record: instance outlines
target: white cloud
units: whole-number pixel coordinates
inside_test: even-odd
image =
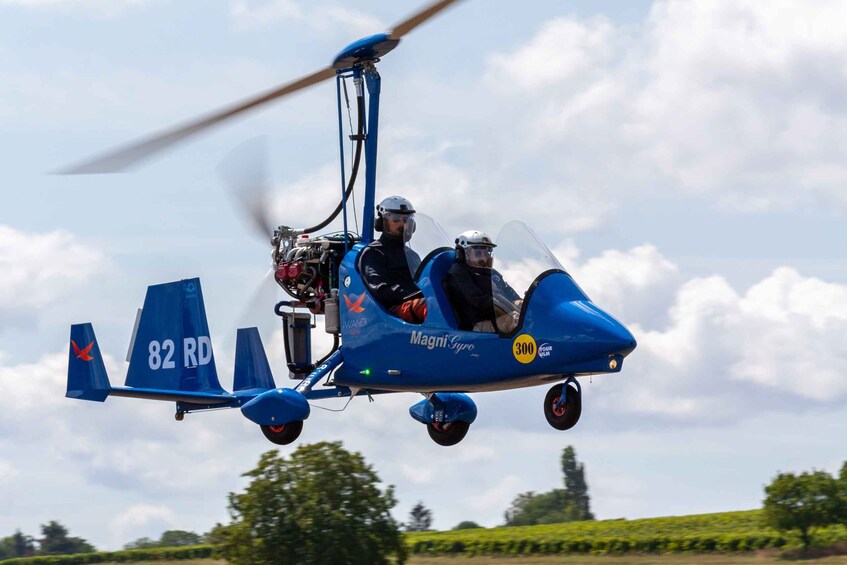
[[[17,476],[20,474],[12,464],[2,460],[0,460],[0,484],[8,483]]]
[[[591,73],[595,68],[607,63],[613,52],[612,44],[614,28],[604,17],[585,23],[569,18],[560,18],[545,23],[529,42],[512,53],[492,55],[489,62],[489,80],[503,81],[505,89],[509,89],[512,84],[519,89],[534,92],[559,85],[567,81],[583,82],[586,73]]]
[[[617,317],[628,320],[636,320],[644,326],[655,327],[658,320],[664,320],[664,313],[670,305],[673,292],[679,282],[678,267],[662,255],[654,245],[643,245],[627,251],[607,250],[600,255],[570,269],[575,278],[592,300]]]
[[[347,34],[372,34],[385,31],[385,26],[377,19],[365,13],[342,6],[334,5],[311,6],[308,2],[303,6],[295,0],[234,0],[230,7],[230,15],[237,31],[248,31],[280,24],[287,21],[296,21],[298,25],[305,26],[318,32],[324,33],[343,28]]]
[[[66,13],[74,11],[82,11],[100,17],[113,17],[124,13],[127,9],[153,2],[155,0],[0,0],[0,5],[18,6],[24,8],[45,10],[49,9]]]
[[[841,341],[847,326],[847,287],[804,277],[791,268],[781,268],[743,293],[738,293],[720,276],[689,280],[676,291],[674,303],[668,314],[668,325],[662,329],[645,331],[637,320],[630,320],[630,327],[640,345],[625,364],[626,380],[618,382],[602,401],[625,412],[661,416],[683,422],[704,422],[716,418],[738,420],[750,414],[750,403],[754,402],[758,411],[773,410],[801,411],[816,405],[831,405],[847,396],[847,380],[840,369],[847,360]]]
[[[371,35],[388,30],[385,24],[378,19],[365,13],[342,6],[335,5],[317,6],[309,18],[317,31],[329,31],[333,28],[343,28],[351,35]]]
[[[779,7],[752,1],[725,1],[705,3],[672,1],[655,3],[648,22],[640,27],[617,27],[604,20],[581,21],[570,17],[546,23],[522,47],[491,57],[486,82],[501,97],[501,108],[518,93],[523,101],[510,107],[511,123],[525,123],[523,148],[531,154],[559,154],[558,167],[569,185],[587,185],[604,194],[625,197],[635,187],[643,194],[673,191],[718,201],[729,209],[755,211],[784,209],[798,202],[825,201],[844,207],[847,203],[842,188],[847,178],[842,140],[847,129],[847,111],[839,94],[847,87],[846,8],[843,3],[824,1],[807,4],[780,2]]]
[[[525,491],[529,488],[526,481],[517,476],[511,475],[507,475],[493,486],[471,496],[465,497],[464,501],[468,507],[476,511],[492,512],[496,513],[501,512],[508,508],[513,499],[521,492]]]
[[[418,484],[431,484],[435,475],[435,470],[428,468],[423,468],[409,464],[402,464],[402,471],[404,476],[413,483]]]
[[[107,264],[106,258],[101,251],[78,242],[75,236],[66,232],[59,231],[42,234],[28,234],[0,224],[0,271],[4,272],[0,284],[0,314],[6,324],[17,319],[35,317],[36,312],[63,299],[75,291],[92,276],[101,271]]]
[[[296,2],[292,0],[269,0],[262,2],[255,2],[247,0],[234,0],[230,7],[230,15],[234,20],[236,29],[243,31],[274,24],[287,19],[302,20],[304,15]]]
[[[143,537],[158,538],[158,534],[173,527],[176,523],[176,514],[169,507],[158,505],[141,504],[132,506],[110,520],[110,529],[115,539],[126,540],[124,543]]]

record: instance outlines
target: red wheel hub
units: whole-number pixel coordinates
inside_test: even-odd
[[[559,404],[561,398],[562,397],[558,396],[553,400],[551,408],[552,412],[555,416],[560,417],[564,416],[566,411],[566,404]]]
[[[272,432],[277,433],[284,431],[285,427],[284,423],[283,425],[279,426],[269,426],[269,428]]]

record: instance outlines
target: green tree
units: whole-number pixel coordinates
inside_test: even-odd
[[[590,510],[590,499],[584,473],[584,464],[578,463],[576,459],[576,453],[572,446],[568,446],[563,451],[561,458],[561,465],[565,487],[565,514],[568,521],[593,520],[594,517]]]
[[[125,550],[140,549],[147,549],[152,548],[159,547],[159,543],[156,541],[148,537],[142,537],[128,543],[123,546]]]
[[[452,530],[478,529],[483,527],[477,523],[473,521],[466,521],[461,522],[452,528]]]
[[[432,518],[432,512],[424,506],[422,502],[419,501],[411,510],[409,516],[409,520],[404,529],[409,532],[422,532],[431,530]]]
[[[24,534],[19,530],[16,531],[11,538],[12,555],[15,557],[29,557],[34,555],[36,551],[35,541],[33,537]]]
[[[517,496],[505,514],[506,526],[519,526],[543,524],[558,523],[568,521],[565,511],[565,491],[561,489],[555,489],[549,492],[537,494],[533,492],[522,493]]]
[[[60,555],[95,552],[95,548],[85,540],[77,537],[69,537],[67,528],[56,521],[51,521],[47,524],[41,524],[42,537],[39,541],[39,554],[48,555]]]
[[[406,561],[406,549],[399,526],[389,513],[396,503],[391,485],[381,492],[379,478],[360,454],[346,451],[339,442],[323,442],[298,447],[287,459],[274,450],[263,454],[257,467],[245,474],[251,481],[244,492],[229,494],[229,510],[234,522],[230,526],[215,528],[211,537],[219,541],[223,557],[235,565],[308,564],[385,564],[393,552],[399,564]]]
[[[202,543],[202,537],[194,532],[179,530],[168,530],[163,533],[158,543],[158,547],[174,547],[198,545]]]
[[[16,530],[13,535],[0,539],[0,560],[7,559],[33,556],[36,552],[35,541],[31,536],[24,535],[20,530]]]
[[[839,476],[837,480],[839,496],[841,504],[840,513],[840,522],[847,524],[847,461],[845,461],[840,469]]]
[[[764,501],[764,508],[767,524],[781,531],[797,530],[805,550],[811,545],[815,533],[818,528],[839,522],[844,513],[843,503],[839,494],[839,484],[831,475],[822,471],[802,472],[799,476],[789,473],[780,473],[765,489],[766,497]]]
[[[561,466],[565,489],[554,489],[548,492],[537,494],[530,492],[519,494],[505,513],[506,526],[516,526],[555,523],[584,520],[593,520],[594,516],[590,511],[590,502],[583,464],[577,462],[574,447],[568,446],[563,451],[561,458]]]

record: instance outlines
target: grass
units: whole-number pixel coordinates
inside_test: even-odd
[[[411,556],[406,564],[410,565],[600,565],[788,565],[847,565],[847,555],[833,556],[804,560],[787,560],[781,557],[779,551],[772,550],[746,554],[675,554],[653,555],[597,556],[525,556],[501,557],[481,556],[477,557],[449,556]],[[226,561],[211,559],[167,561],[151,562],[157,565],[226,565]],[[152,565],[148,562],[126,562],[121,565]]]
[[[779,551],[763,551],[749,554],[675,554],[653,555],[597,556],[527,556],[505,557],[426,557],[414,556],[408,560],[407,565],[552,565],[556,564],[571,565],[769,565],[773,564],[786,565],[796,564],[813,565],[847,565],[847,555],[833,556],[816,559],[794,561],[781,558]]]

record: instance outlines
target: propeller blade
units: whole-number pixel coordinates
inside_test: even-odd
[[[179,126],[154,135],[97,158],[60,170],[57,174],[94,174],[119,172],[156,153],[190,136],[246,111],[333,77],[337,74],[332,67],[328,67],[282,86]]]
[[[390,34],[390,39],[394,40],[398,40],[418,26],[444,9],[455,3],[458,0],[441,0],[435,2],[403,21],[394,26]]]
[[[269,217],[270,212],[269,205],[270,184],[268,178],[267,166],[268,162],[268,150],[266,137],[262,136],[243,143],[231,151],[225,158],[218,167],[218,171],[233,197],[242,205],[242,210],[259,233],[266,242],[272,234],[274,228]]]
[[[281,343],[272,342],[272,337],[282,327],[280,319],[273,311],[274,306],[278,300],[283,299],[283,292],[274,279],[274,269],[270,268],[258,282],[250,295],[249,299],[242,306],[236,322],[236,328],[253,327],[258,327],[266,351],[270,357],[272,348],[281,346]],[[234,348],[235,331],[230,331],[227,338],[231,340],[227,345]]]

